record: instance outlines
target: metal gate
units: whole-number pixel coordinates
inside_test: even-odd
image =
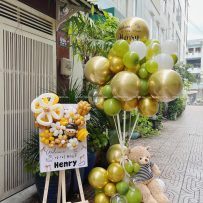
[[[55,90],[56,84],[56,53],[55,30],[55,21],[47,16],[15,0],[1,0],[0,3],[0,200],[1,200],[21,190],[33,182],[31,175],[24,171],[22,161],[19,157],[19,152],[22,147],[24,138],[28,137],[30,132],[33,128],[33,116],[30,111],[30,103],[38,94],[51,90]]]

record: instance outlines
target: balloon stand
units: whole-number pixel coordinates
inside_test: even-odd
[[[58,191],[57,202],[58,203],[60,203],[61,202],[61,198],[62,196],[62,203],[72,203],[70,202],[66,202],[66,196],[67,198],[66,189],[66,185],[65,170],[61,170],[63,171],[59,171]],[[76,171],[76,175],[78,183],[80,195],[81,201],[77,202],[80,203],[88,203],[89,201],[85,199],[82,183],[79,169],[77,168],[74,170]],[[50,180],[51,172],[47,172],[46,177],[45,186],[44,190],[43,199],[42,203],[46,203],[47,202],[47,198],[48,194]]]

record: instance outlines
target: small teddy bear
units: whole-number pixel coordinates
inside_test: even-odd
[[[156,164],[151,162],[150,159],[149,147],[137,146],[135,146],[129,150],[128,158],[133,161],[134,161],[140,165],[140,169],[138,173],[134,174],[131,178],[136,187],[141,191],[143,198],[143,203],[168,203],[170,202],[166,195],[164,194],[163,190],[160,185],[155,176],[159,176],[161,172]]]

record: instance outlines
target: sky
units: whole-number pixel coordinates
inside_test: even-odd
[[[203,0],[190,0],[189,3],[188,18],[189,16],[188,29],[188,39],[203,39]]]

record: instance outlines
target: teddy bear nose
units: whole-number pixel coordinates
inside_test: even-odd
[[[146,162],[148,162],[148,159],[145,159]]]

